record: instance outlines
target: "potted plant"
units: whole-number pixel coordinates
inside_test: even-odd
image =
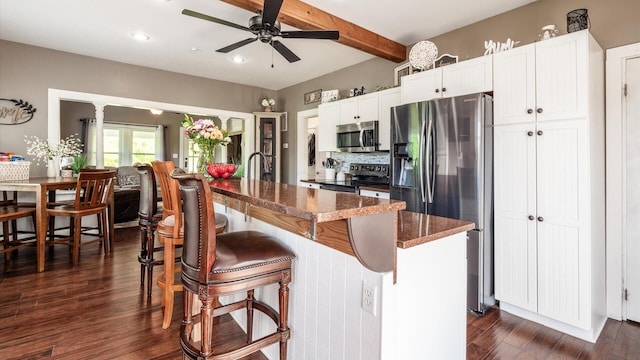
[[[78,176],[76,175],[79,174],[80,170],[86,167],[87,161],[87,156],[83,154],[78,154],[80,155],[75,155],[73,156],[73,160],[71,164],[71,168],[73,171],[74,176]]]

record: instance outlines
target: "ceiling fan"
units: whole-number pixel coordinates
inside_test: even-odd
[[[281,31],[281,24],[277,19],[283,0],[264,0],[263,10],[256,12],[258,13],[249,20],[249,27],[240,25],[207,15],[186,9],[182,10],[182,14],[217,23],[223,25],[250,32],[256,36],[235,43],[216,50],[218,52],[227,53],[245,45],[252,43],[258,40],[264,43],[268,43],[286,59],[291,63],[301,59],[282,43],[278,40],[274,40],[274,37],[291,38],[339,40],[339,31],[330,30],[292,31]]]

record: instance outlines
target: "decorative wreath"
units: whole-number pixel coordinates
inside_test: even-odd
[[[438,54],[438,50],[435,44],[429,41],[425,40],[419,42],[414,45],[410,51],[409,58],[410,64],[415,68],[420,70],[424,70],[431,66],[436,58]]]

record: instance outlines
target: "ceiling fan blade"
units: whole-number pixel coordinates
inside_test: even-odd
[[[274,25],[281,8],[283,0],[265,0],[264,2],[262,14],[262,23],[264,27],[268,23],[270,28]]]
[[[294,53],[278,40],[274,40],[271,44],[275,50],[279,52],[283,57],[291,63],[295,62],[300,60],[300,58],[296,55]]]
[[[183,9],[182,14],[194,17],[208,21],[235,28],[251,32],[249,28],[217,18],[207,15],[190,10],[186,9]]]
[[[339,31],[331,31],[333,30],[325,31],[320,30],[318,31],[313,30],[309,31],[281,31],[279,35],[284,38],[299,38],[316,39],[339,40]]]
[[[226,53],[230,52],[238,48],[251,43],[257,41],[257,38],[250,38],[243,40],[227,46],[220,49],[216,50],[217,52]]]

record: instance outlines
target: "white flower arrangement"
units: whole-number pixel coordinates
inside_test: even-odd
[[[261,105],[265,107],[270,106],[275,106],[275,100],[271,98],[266,98],[266,97],[262,99],[261,104]]]
[[[28,155],[34,155],[38,165],[40,161],[46,162],[55,158],[61,159],[67,157],[71,157],[82,154],[82,144],[79,139],[75,137],[78,134],[74,134],[60,140],[58,144],[51,146],[48,141],[42,140],[35,136],[29,137],[25,136],[25,141],[27,145],[26,151]]]

